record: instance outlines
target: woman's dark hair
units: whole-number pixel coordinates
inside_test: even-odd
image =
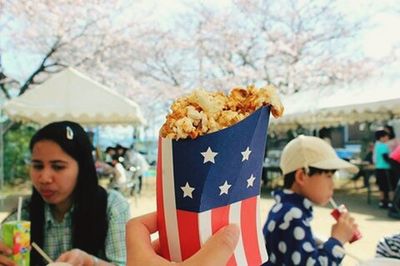
[[[118,143],[115,147],[115,152],[116,150],[117,155],[122,156],[124,156],[126,152],[128,149],[128,148],[123,146],[119,144]]]
[[[394,128],[393,127],[389,125],[385,125],[384,128],[384,129],[387,133],[388,131],[389,139],[391,139],[395,138]]]
[[[30,151],[32,152],[36,143],[46,140],[54,142],[60,146],[63,151],[77,161],[79,169],[78,174],[77,183],[73,193],[72,236],[72,244],[73,248],[78,248],[90,254],[96,255],[105,248],[105,241],[108,229],[107,208],[107,192],[102,187],[98,185],[98,180],[94,162],[92,155],[92,145],[87,134],[79,124],[68,121],[51,123],[40,129],[32,138],[30,142]],[[44,202],[37,190],[33,188],[30,205],[31,235],[31,241],[36,242],[39,246],[43,246],[44,234]],[[37,252],[31,252],[31,265],[42,265],[42,258]]]
[[[116,151],[116,149],[117,148],[108,146],[105,151],[107,153],[110,151]]]
[[[295,175],[296,171],[292,171],[294,172],[286,173],[288,174],[284,175],[284,182],[283,187],[287,189],[290,189],[292,186],[295,180]],[[309,167],[308,169],[308,173],[306,173],[310,176],[312,176],[316,174],[329,173],[333,173],[337,171],[334,169],[322,169],[313,167]],[[304,169],[303,169],[304,171],[306,170]]]
[[[377,130],[375,133],[375,138],[377,141],[381,139],[382,137],[389,136],[389,133],[385,130],[381,129],[383,130]]]

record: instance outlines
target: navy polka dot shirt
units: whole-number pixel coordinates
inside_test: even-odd
[[[277,190],[274,194],[276,203],[270,211],[263,229],[269,260],[264,265],[304,265],[309,266],[316,265],[340,265],[344,255],[339,250],[342,246],[340,242],[334,238],[330,238],[319,246],[314,239],[310,225],[312,218],[312,202],[302,196],[297,194],[290,190]]]

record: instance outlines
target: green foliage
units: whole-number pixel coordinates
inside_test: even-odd
[[[28,164],[30,156],[29,146],[29,142],[36,130],[29,126],[19,124],[15,124],[7,132],[4,137],[4,172],[5,182],[9,183],[13,183],[19,180],[28,180]]]

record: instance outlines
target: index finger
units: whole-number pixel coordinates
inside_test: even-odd
[[[12,266],[16,265],[10,258],[6,257],[12,255],[12,250],[2,242],[0,240],[0,265]],[[4,253],[4,257],[3,255]]]
[[[0,241],[0,253],[3,253],[7,255],[11,255],[12,251],[11,248],[10,248],[4,244],[4,243]]]
[[[68,252],[66,252],[62,253],[57,259],[56,262],[65,262],[66,260],[67,258],[68,260]]]
[[[126,229],[126,234],[127,256],[128,265],[163,265],[168,261],[157,255],[154,249],[152,244],[150,235],[158,230],[157,223],[157,216],[156,211],[130,220],[127,224]]]
[[[151,246],[151,242],[150,235],[157,231],[157,216],[156,211],[152,213],[148,214],[129,220],[126,226],[126,239],[128,248],[134,246],[145,244]]]
[[[154,233],[158,231],[157,220],[157,214],[156,212],[152,212],[132,219],[129,221],[127,227],[131,227],[135,225],[128,225],[133,223],[134,224],[138,222],[142,225],[146,227],[146,229],[150,234]]]
[[[339,221],[344,221],[349,219],[350,218],[350,214],[348,212],[344,212],[340,214],[338,221],[341,220]]]
[[[0,265],[11,266],[17,266],[17,264],[10,259],[4,256],[0,255]]]

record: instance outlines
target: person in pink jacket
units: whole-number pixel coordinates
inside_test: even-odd
[[[393,203],[391,208],[389,208],[388,215],[393,218],[400,219],[400,186],[399,181],[396,186],[393,198]],[[396,179],[399,180],[400,174],[400,146],[397,146],[395,150],[394,151],[390,153],[389,157],[391,161],[391,164],[394,175],[398,178]]]

